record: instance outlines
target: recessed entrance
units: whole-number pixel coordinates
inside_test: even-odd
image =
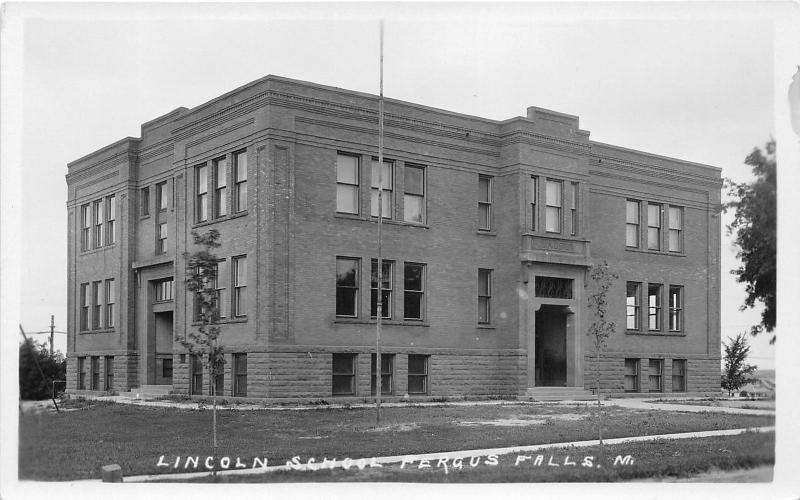
[[[160,385],[164,384],[168,385],[172,385],[172,359],[173,337],[173,311],[154,312],[155,348],[151,369],[152,379],[148,375],[149,383]]]
[[[535,324],[535,386],[558,386],[562,387],[567,385],[567,311],[565,306],[543,305],[536,311]]]

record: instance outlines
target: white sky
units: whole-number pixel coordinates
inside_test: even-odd
[[[385,16],[385,96],[492,119],[505,119],[525,114],[525,108],[532,105],[577,115],[594,140],[722,167],[724,175],[742,181],[750,176],[742,161],[754,146],[761,146],[774,134],[772,32],[770,20],[759,19],[757,11],[724,11],[673,5],[657,12],[634,6],[624,12],[571,4],[557,12],[548,4],[511,6],[406,4],[379,8]],[[182,105],[190,108],[269,73],[370,93],[378,91],[378,11],[374,5],[350,6],[178,6],[167,8],[94,4],[88,10],[64,5],[50,9],[42,7],[25,21],[23,38],[21,196],[24,229],[16,243],[21,244],[21,322],[28,331],[46,330],[53,313],[58,330],[66,330],[66,163],[126,136],[139,137],[140,124]],[[758,323],[759,311],[738,312],[745,291],[727,272],[736,266],[730,238],[723,238],[722,339]],[[752,362],[762,368],[774,368],[774,348],[765,336],[752,340]],[[57,335],[57,347],[65,350],[65,335]]]

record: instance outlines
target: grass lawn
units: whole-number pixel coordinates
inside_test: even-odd
[[[367,467],[361,470],[354,466],[346,470],[341,468],[312,471],[280,471],[256,475],[218,475],[218,482],[329,482],[348,481],[484,483],[493,482],[601,482],[643,479],[686,477],[711,470],[729,470],[774,464],[775,433],[747,433],[737,436],[730,436],[620,444],[605,447],[606,461],[603,468],[584,466],[585,457],[593,457],[593,466],[598,463],[599,447],[573,448],[561,448],[532,453],[530,459],[518,462],[518,454],[511,454],[498,457],[497,465],[486,465],[484,458],[474,467],[465,459],[459,469],[450,461],[443,463],[432,461],[429,467],[420,468],[418,462],[406,465],[394,464],[378,468]],[[633,457],[633,463],[614,463],[617,457]],[[210,476],[189,481],[192,482],[211,482]],[[541,464],[534,463],[537,454],[542,455]]]
[[[242,461],[252,464],[254,458],[268,458],[270,465],[282,464],[293,456],[341,459],[536,444],[595,439],[596,428],[591,405],[534,405],[510,404],[485,406],[448,406],[384,408],[382,424],[376,428],[374,409],[336,409],[264,411],[245,411],[227,410],[218,412],[219,447],[218,456],[241,457]],[[20,414],[19,479],[58,480],[98,478],[101,466],[116,463],[122,467],[124,475],[186,471],[156,467],[161,455],[171,464],[177,456],[210,456],[211,414],[209,410],[186,410],[135,406],[95,401],[71,403],[73,410],[58,414],[50,412]],[[764,416],[670,412],[606,407],[604,434],[607,438],[680,432],[774,425],[774,417]]]

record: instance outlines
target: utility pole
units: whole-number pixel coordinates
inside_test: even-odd
[[[377,275],[378,284],[377,291],[376,348],[376,368],[375,372],[376,402],[376,422],[380,424],[381,414],[381,387],[382,383],[381,352],[381,332],[383,301],[383,284],[382,235],[382,222],[383,214],[382,207],[383,189],[382,184],[384,136],[383,132],[384,122],[383,73],[383,55],[384,21],[380,20],[380,91],[379,100],[378,175],[378,242]]]
[[[54,348],[54,331],[55,327],[54,322],[54,315],[51,315],[50,334],[49,340],[50,344],[50,354],[51,358],[53,356]]]

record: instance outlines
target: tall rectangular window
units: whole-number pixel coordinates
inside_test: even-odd
[[[90,236],[91,230],[91,223],[90,204],[85,204],[81,206],[81,250],[84,251],[91,249],[91,240]]]
[[[332,356],[332,395],[355,395],[356,354],[340,354],[334,353]]]
[[[561,233],[561,218],[562,196],[562,182],[547,179],[546,184],[546,231],[552,233]]]
[[[113,390],[114,386],[114,356],[105,356],[104,362],[105,380],[105,390],[109,391]]]
[[[235,353],[233,356],[233,397],[247,397],[247,353]]]
[[[86,368],[85,364],[86,358],[84,357],[78,357],[77,362],[78,365],[77,370],[78,377],[77,384],[77,390],[85,390],[86,386],[85,382],[86,376]]]
[[[639,392],[639,383],[638,379],[639,367],[639,359],[634,358],[632,359],[625,359],[624,382],[624,388],[625,392]]]
[[[492,229],[492,217],[493,187],[493,180],[491,176],[479,175],[478,219],[478,229],[487,231]]]
[[[382,299],[382,311],[381,318],[392,318],[392,312],[393,266],[391,261],[382,260],[382,270],[380,283]],[[371,263],[371,317],[377,317],[378,294],[378,266],[377,259],[373,259]]]
[[[648,204],[648,250],[661,250],[661,204]]]
[[[649,380],[649,392],[662,392],[663,390],[662,380],[663,364],[663,359],[649,359],[649,372],[648,376]]]
[[[217,263],[214,282],[214,287],[216,291],[216,299],[217,313],[219,318],[226,318],[228,314],[229,301],[228,300],[226,287],[224,285],[225,280],[224,279],[228,274],[227,263],[224,259]]]
[[[425,210],[425,167],[406,164],[404,170],[404,221],[409,222],[422,224],[426,223]]]
[[[577,234],[578,228],[578,214],[579,190],[579,185],[575,182],[571,182],[571,188],[572,194],[570,202],[570,234],[574,236]]]
[[[683,287],[679,286],[669,286],[669,330],[673,332],[678,332],[682,330],[683,326]]]
[[[631,200],[626,200],[626,247],[637,248],[639,247],[640,224],[640,205],[639,201]]]
[[[626,328],[629,330],[640,330],[640,305],[641,283],[631,282],[627,282],[626,303]]]
[[[424,317],[424,276],[425,264],[405,263],[404,270],[404,319],[409,320],[422,320]]]
[[[227,215],[227,158],[221,158],[213,161],[214,183],[214,217],[217,218]]]
[[[167,247],[167,243],[168,231],[166,222],[161,222],[158,226],[158,237],[156,247],[156,254],[161,254],[166,253]]]
[[[234,187],[234,211],[237,213],[247,210],[247,177],[248,159],[246,151],[241,151],[233,154],[235,186]]]
[[[668,245],[668,250],[671,252],[679,252],[683,251],[683,210],[679,207],[669,206],[669,222]]]
[[[103,326],[101,322],[102,318],[103,297],[102,296],[102,281],[96,281],[92,283],[92,303],[93,307],[92,320],[92,329],[99,329]]]
[[[89,287],[89,283],[84,283],[80,285],[80,331],[89,331],[89,318],[90,306]]]
[[[529,185],[529,192],[530,206],[529,210],[530,214],[530,231],[537,231],[538,227],[537,211],[538,191],[539,184],[538,177],[531,175]]]
[[[91,385],[90,389],[94,391],[100,390],[100,365],[99,356],[91,356]]]
[[[429,356],[416,354],[408,354],[408,376],[407,385],[409,394],[428,394],[428,388]]]
[[[167,210],[169,205],[169,202],[167,190],[167,183],[168,182],[164,181],[156,184],[156,203],[158,212],[163,212]]]
[[[196,166],[195,175],[195,200],[196,222],[205,222],[208,218],[208,174],[206,165],[202,165],[197,167]]]
[[[149,215],[150,203],[150,191],[149,187],[144,187],[140,189],[139,206],[140,216],[144,217]]]
[[[115,325],[115,294],[116,296],[115,287],[115,283],[114,279],[107,279],[105,282],[105,288],[104,292],[105,298],[105,328],[113,328]]]
[[[201,357],[197,355],[191,355],[190,362],[190,372],[191,376],[190,381],[190,393],[193,395],[202,395],[203,387],[203,361]]]
[[[489,324],[491,321],[491,304],[492,282],[492,270],[488,269],[478,269],[478,324]]]
[[[662,291],[662,284],[648,284],[648,329],[652,331],[657,331],[661,330]]]
[[[340,154],[337,157],[337,212],[342,213],[359,214],[359,158],[355,156]]]
[[[381,395],[390,395],[394,393],[393,375],[394,371],[394,354],[381,354]],[[371,354],[371,394],[376,395],[376,354]]]
[[[388,161],[384,161],[383,168],[379,171],[377,159],[373,159],[371,166],[371,214],[374,218],[378,216],[378,211],[379,173],[381,176],[382,192],[382,217],[386,219],[393,219],[393,163]]]
[[[110,195],[105,198],[106,207],[105,208],[106,219],[105,236],[105,243],[110,245],[115,243],[115,216],[116,210],[115,195]]]
[[[247,265],[246,256],[238,256],[231,259],[233,277],[232,290],[233,295],[232,312],[235,317],[242,317],[246,316],[246,305]]]
[[[336,316],[354,317],[358,317],[358,302],[359,276],[359,259],[354,258],[336,257]]]
[[[672,359],[672,392],[686,392],[686,359]]]
[[[103,205],[102,200],[98,200],[93,203],[93,214],[94,236],[94,240],[93,244],[94,248],[100,248],[103,244],[103,225],[104,221],[103,214]]]

